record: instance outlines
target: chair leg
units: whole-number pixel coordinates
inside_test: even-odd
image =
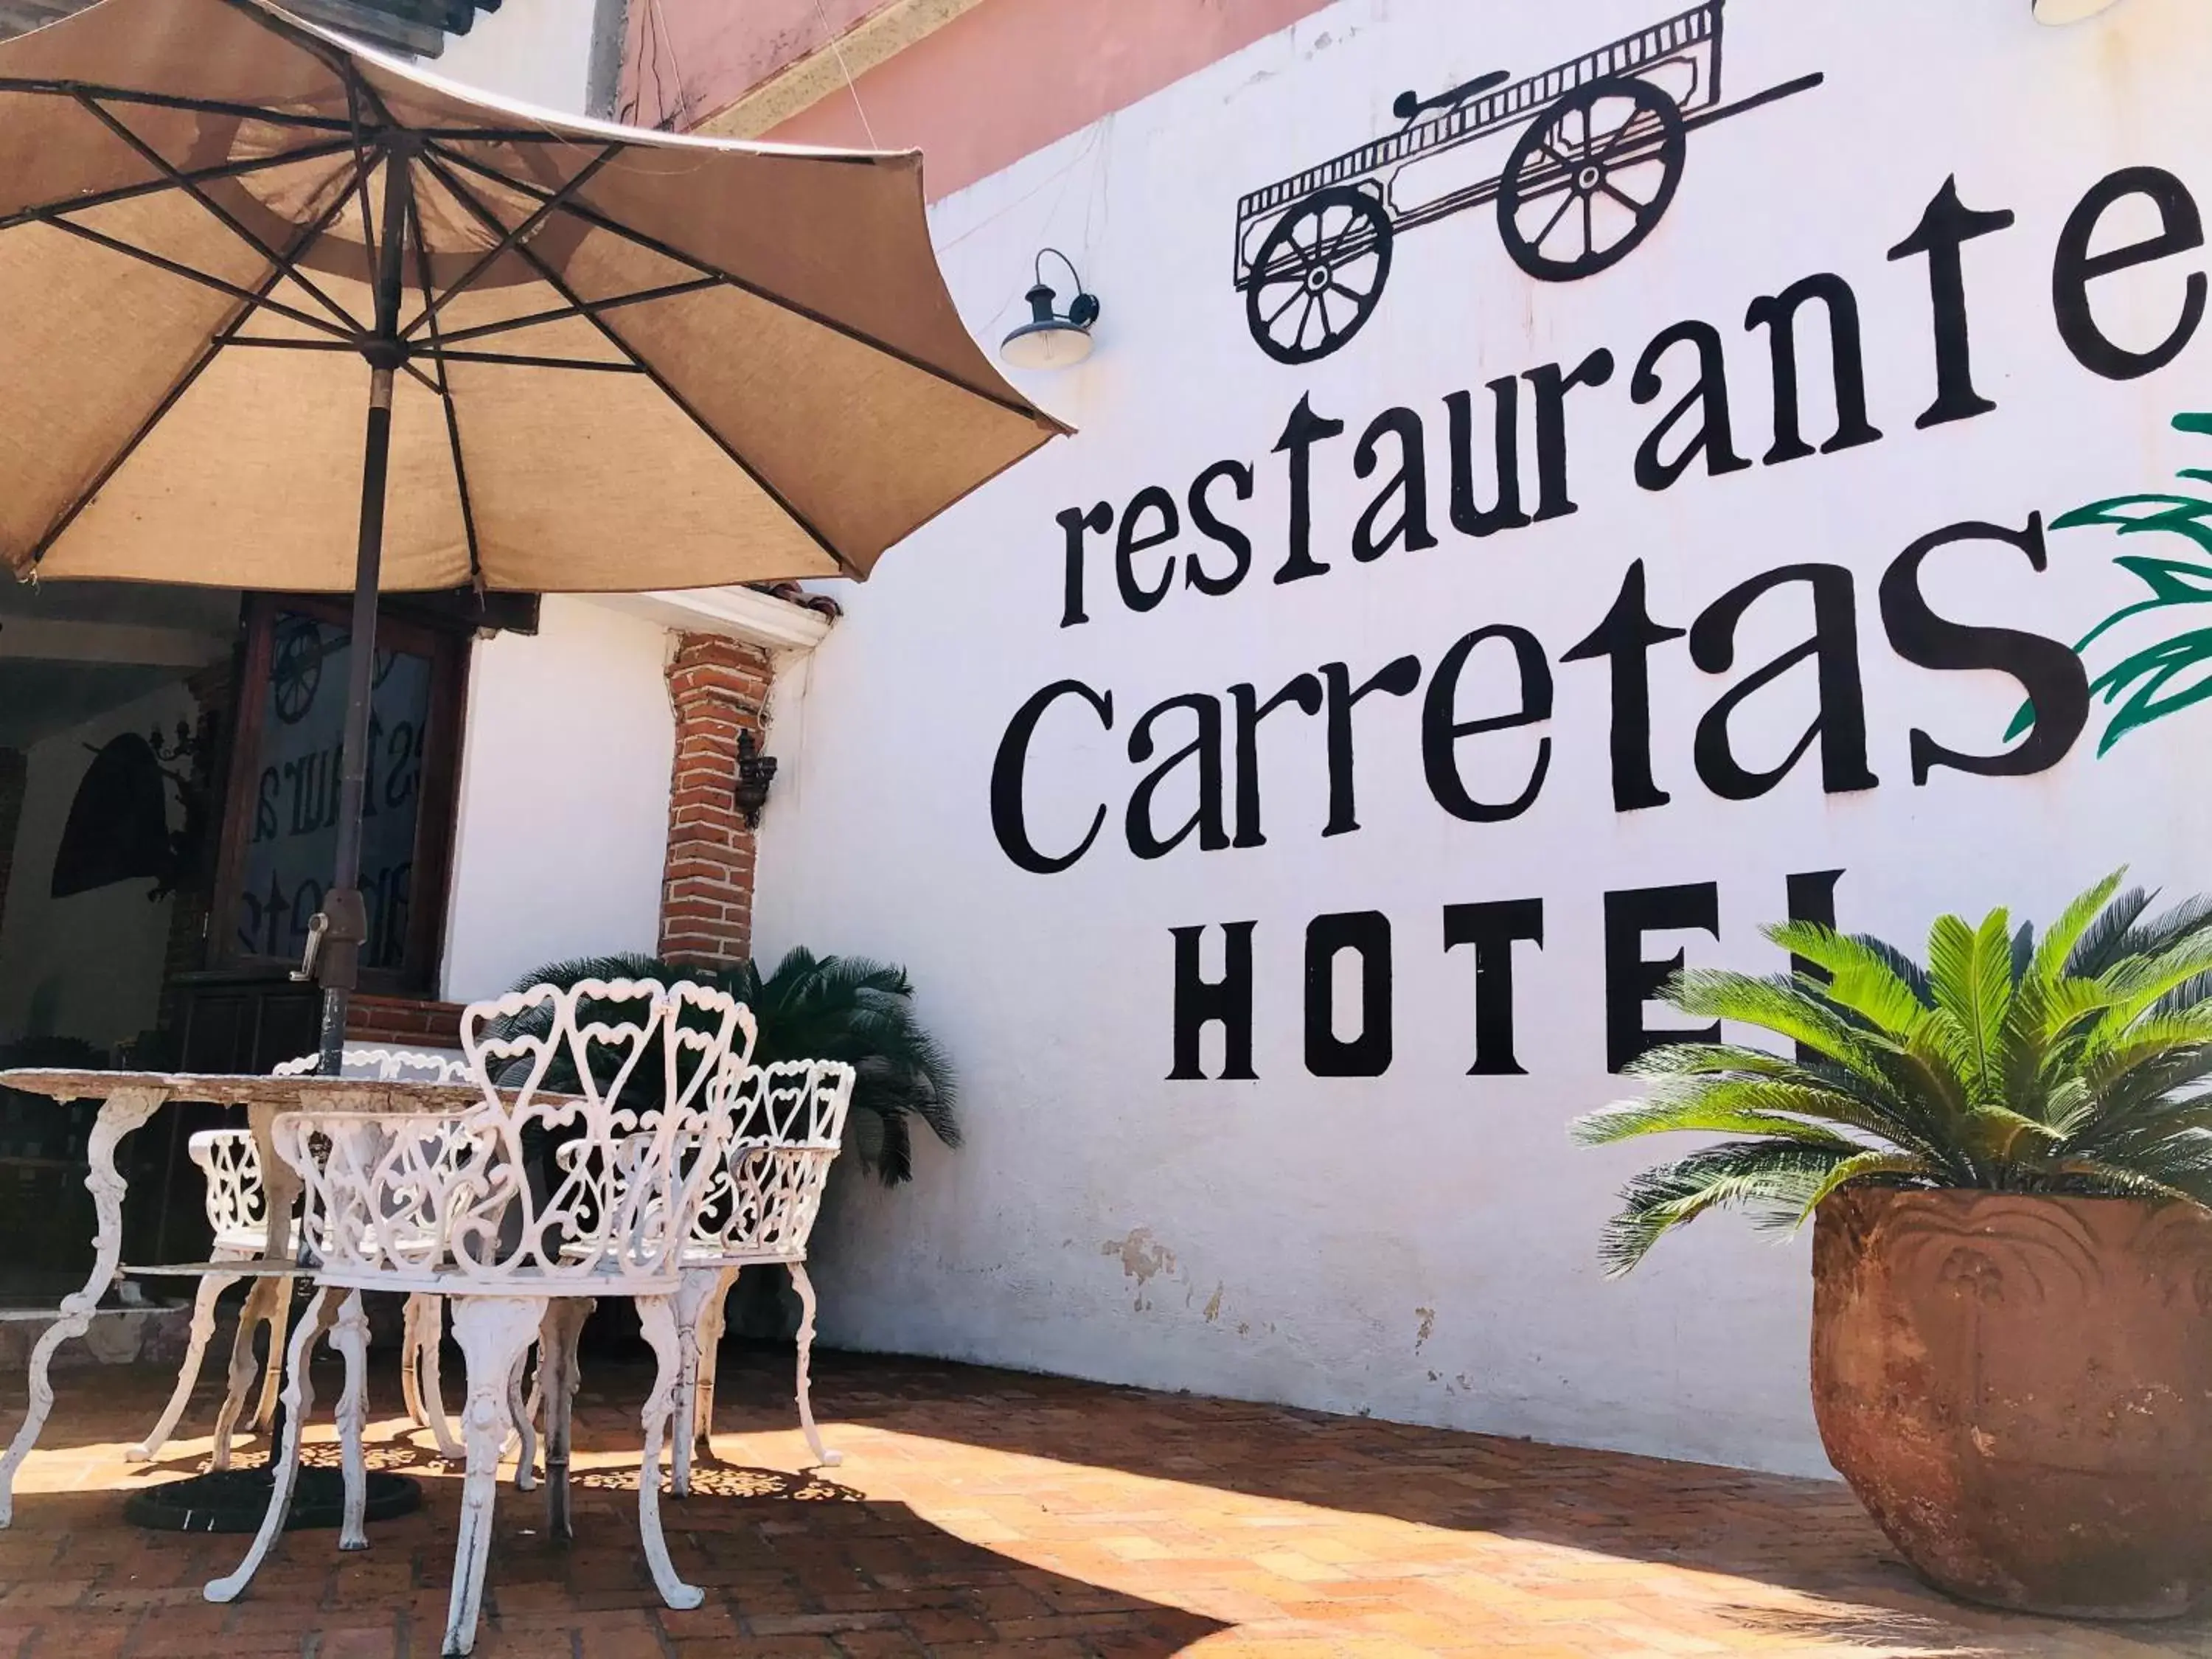
[[[215,1324],[216,1302],[222,1291],[236,1282],[240,1275],[211,1273],[203,1277],[195,1299],[188,1347],[170,1397],[154,1428],[143,1440],[126,1449],[125,1461],[134,1462],[151,1462],[173,1432],[198,1378]]]
[[[517,1491],[526,1492],[534,1489],[536,1483],[537,1448],[533,1407],[525,1395],[523,1380],[530,1353],[526,1349],[516,1358],[507,1382],[507,1402],[509,1416],[519,1446],[514,1484]]]
[[[466,1401],[462,1417],[466,1462],[456,1556],[443,1651],[448,1656],[469,1654],[473,1648],[483,1596],[498,1481],[498,1468],[510,1428],[508,1400],[511,1379],[518,1362],[535,1336],[546,1306],[544,1297],[465,1295],[455,1298],[453,1331],[466,1358]]]
[[[203,1591],[206,1601],[222,1604],[236,1600],[248,1584],[286,1524],[297,1479],[301,1435],[313,1400],[307,1355],[320,1329],[322,1308],[333,1290],[318,1285],[308,1313],[292,1334],[289,1353],[283,1364],[285,1419],[283,1440],[272,1459],[272,1486],[269,1504],[252,1544],[238,1569],[230,1575],[209,1582]]]
[[[571,1497],[568,1485],[574,1398],[579,1384],[578,1347],[581,1329],[596,1304],[589,1298],[566,1297],[552,1302],[539,1330],[538,1389],[544,1409],[545,1473],[549,1535],[563,1540],[574,1537]]]
[[[815,1334],[817,1297],[803,1261],[788,1263],[792,1280],[802,1304],[802,1317],[797,1336],[796,1401],[804,1435],[818,1465],[835,1468],[844,1461],[842,1453],[825,1449],[816,1424],[811,1401],[811,1352]]]
[[[242,1306],[230,1356],[225,1397],[218,1412],[210,1466],[217,1471],[229,1468],[233,1435],[262,1364],[253,1348],[257,1328],[266,1324],[270,1332],[268,1376],[281,1380],[284,1345],[276,1322],[275,1309],[289,1303],[292,1288],[289,1281],[277,1277],[255,1279]]]
[[[465,1449],[453,1427],[445,1409],[441,1373],[442,1340],[446,1323],[445,1297],[424,1294],[422,1331],[420,1397],[439,1455],[457,1462],[465,1456]]]
[[[341,1443],[343,1503],[338,1547],[342,1551],[364,1550],[369,1547],[364,1527],[367,1492],[362,1432],[367,1413],[366,1387],[368,1326],[360,1291],[348,1292],[339,1309],[330,1341],[344,1358],[345,1379],[336,1414]]]
[[[673,1609],[688,1610],[702,1605],[704,1592],[679,1580],[669,1557],[659,1516],[659,1466],[661,1446],[673,1415],[681,1369],[681,1340],[672,1296],[640,1296],[636,1302],[643,1335],[653,1350],[658,1365],[654,1386],[643,1411],[644,1444],[639,1478],[639,1518],[641,1536],[653,1577],[665,1603]]]

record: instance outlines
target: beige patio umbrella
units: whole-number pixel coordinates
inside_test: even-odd
[[[965,331],[945,289],[927,234],[919,155],[817,151],[652,134],[485,101],[252,0],[106,0],[0,49],[0,556],[21,577],[96,578],[356,593],[336,877],[309,949],[325,993],[324,1054],[335,1059],[364,927],[356,882],[378,590],[635,591],[838,574],[864,578],[888,547],[1064,428],[1006,385]]]

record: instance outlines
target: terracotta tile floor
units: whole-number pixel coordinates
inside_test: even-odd
[[[1334,1654],[2022,1656],[2212,1655],[2212,1622],[2099,1629],[1998,1617],[1955,1607],[1915,1583],[1841,1487],[1260,1407],[915,1362],[824,1358],[816,1397],[846,1464],[825,1475],[803,1474],[804,1446],[781,1401],[787,1373],[764,1356],[728,1364],[716,1446],[694,1498],[664,1506],[678,1568],[708,1595],[695,1613],[661,1609],[644,1573],[635,1524],[635,1412],[649,1379],[640,1365],[588,1363],[580,1417],[578,1540],[561,1547],[542,1536],[543,1498],[502,1489],[481,1654],[625,1659],[628,1655],[1001,1655]],[[15,1527],[0,1535],[0,1654],[33,1659],[276,1654],[343,1659],[435,1654],[443,1621],[459,1486],[380,1398],[370,1433],[375,1462],[425,1476],[425,1510],[374,1528],[369,1552],[338,1557],[331,1532],[290,1534],[240,1605],[209,1607],[198,1587],[234,1564],[245,1540],[144,1534],[120,1521],[121,1492],[198,1468],[207,1441],[183,1440],[150,1472],[120,1457],[155,1413],[167,1379],[149,1370],[97,1370],[64,1376],[61,1407],[19,1483]],[[213,1400],[204,1393],[186,1425],[205,1431]]]

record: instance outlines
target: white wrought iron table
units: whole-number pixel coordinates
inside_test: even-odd
[[[366,1112],[458,1111],[482,1103],[483,1093],[472,1085],[361,1079],[83,1071],[42,1068],[0,1071],[0,1086],[62,1102],[95,1098],[102,1101],[89,1136],[86,1182],[95,1206],[94,1261],[83,1288],[62,1300],[55,1323],[41,1335],[29,1359],[27,1413],[0,1462],[0,1528],[12,1522],[12,1479],[38,1440],[54,1402],[48,1368],[61,1342],[85,1334],[100,1301],[118,1276],[121,1254],[121,1210],[127,1183],[115,1168],[117,1146],[166,1105],[179,1103],[244,1106],[257,1142],[265,1184],[268,1235],[264,1257],[271,1263],[286,1261],[285,1243],[299,1179],[274,1153],[271,1130],[279,1112],[296,1110]]]

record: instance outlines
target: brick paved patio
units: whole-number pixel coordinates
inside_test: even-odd
[[[647,1581],[635,1530],[634,1414],[648,1380],[641,1366],[589,1364],[580,1416],[578,1540],[563,1548],[542,1536],[542,1498],[503,1490],[481,1654],[625,1659],[633,1655],[1060,1655],[1490,1653],[1519,1655],[2136,1656],[2212,1653],[2212,1622],[2101,1630],[1996,1617],[1957,1607],[1916,1584],[1840,1487],[1259,1407],[928,1364],[825,1358],[816,1398],[848,1462],[825,1477],[803,1474],[804,1447],[779,1398],[788,1374],[764,1358],[726,1367],[717,1452],[692,1499],[665,1505],[677,1565],[708,1598],[690,1613],[662,1610]],[[370,1433],[375,1460],[426,1477],[425,1511],[374,1528],[371,1551],[340,1558],[329,1531],[291,1534],[237,1607],[206,1606],[198,1586],[234,1564],[245,1540],[143,1534],[120,1521],[121,1492],[198,1468],[207,1440],[183,1440],[150,1472],[120,1459],[157,1410],[166,1377],[120,1367],[63,1377],[62,1407],[20,1483],[15,1528],[0,1535],[0,1652],[35,1659],[280,1653],[323,1659],[435,1654],[443,1620],[459,1485],[380,1397]],[[204,1434],[214,1402],[204,1396],[186,1425]]]

